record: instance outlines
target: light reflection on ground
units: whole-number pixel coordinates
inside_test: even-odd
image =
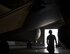
[[[58,49],[56,47],[54,53],[59,53]],[[49,53],[47,49],[44,49],[44,53]]]

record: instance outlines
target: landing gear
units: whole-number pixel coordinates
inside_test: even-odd
[[[31,41],[28,41],[27,44],[27,48],[32,48],[32,44]]]
[[[0,41],[0,54],[8,54],[9,52],[9,46],[7,42],[5,41]]]

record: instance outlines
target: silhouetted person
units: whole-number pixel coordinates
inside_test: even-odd
[[[57,43],[55,35],[52,34],[52,30],[49,30],[49,34],[47,38],[47,42],[48,46],[47,49],[49,52],[49,54],[54,54],[54,39],[56,43],[57,46]]]

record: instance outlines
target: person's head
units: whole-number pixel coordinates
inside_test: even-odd
[[[49,30],[49,34],[52,34],[52,30]]]

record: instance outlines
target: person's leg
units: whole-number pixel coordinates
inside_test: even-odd
[[[52,48],[49,50],[49,54],[54,54],[54,48]]]

